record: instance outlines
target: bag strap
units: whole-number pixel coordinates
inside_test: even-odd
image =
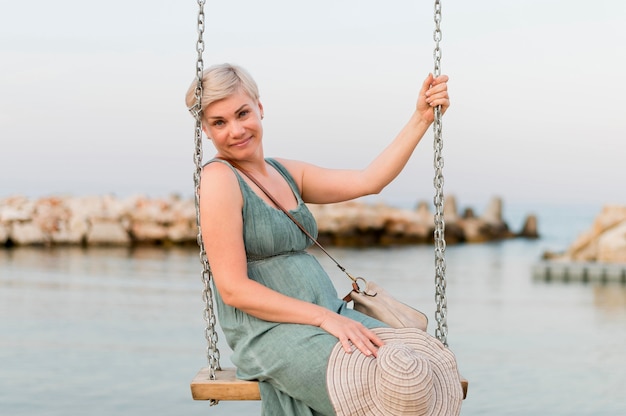
[[[365,290],[359,287],[358,282],[361,281],[365,284],[368,282],[362,277],[353,277],[309,232],[305,228],[297,219],[272,196],[269,192],[254,176],[232,160],[219,157],[215,158],[226,161],[252,181],[268,198],[296,224],[310,240],[317,245],[337,266],[341,271],[345,273],[352,282],[353,290],[362,293],[366,293]],[[350,293],[343,300],[350,301]]]

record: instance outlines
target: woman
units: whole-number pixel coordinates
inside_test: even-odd
[[[220,324],[233,351],[232,360],[238,369],[238,378],[259,380],[264,414],[269,415],[401,414],[385,408],[388,397],[383,397],[371,406],[381,408],[373,411],[348,409],[355,397],[376,386],[352,382],[347,388],[359,390],[345,392],[338,379],[342,365],[354,372],[362,371],[357,367],[381,361],[379,355],[387,344],[396,344],[413,336],[384,328],[385,324],[352,310],[339,298],[328,276],[314,257],[306,252],[311,243],[304,233],[252,182],[227,161],[231,161],[250,174],[314,236],[317,232],[316,222],[304,203],[324,204],[340,202],[379,192],[398,175],[434,119],[433,107],[440,106],[443,113],[448,107],[447,76],[428,76],[423,83],[414,113],[395,139],[364,170],[344,170],[328,169],[299,161],[283,159],[266,159],[263,150],[263,109],[256,84],[244,69],[223,63],[205,70],[203,75],[202,129],[217,150],[216,157],[203,167],[200,191],[200,211],[203,240],[213,275]],[[433,414],[438,405],[432,403],[436,394],[429,388],[425,414]],[[195,103],[195,81],[187,93],[187,105],[191,108]],[[379,365],[369,369],[368,376],[380,376]],[[399,353],[395,347],[385,357]],[[420,357],[408,357],[418,365]],[[416,371],[407,376],[415,380]]]

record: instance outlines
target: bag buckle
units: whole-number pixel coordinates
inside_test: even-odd
[[[373,292],[367,292],[366,288],[367,286],[367,282],[364,278],[360,277],[353,277],[350,273],[346,272],[346,273],[353,283],[352,284],[353,290],[364,295],[372,297],[374,297],[378,294],[376,292],[372,293]],[[360,281],[363,285],[363,290],[359,284]]]

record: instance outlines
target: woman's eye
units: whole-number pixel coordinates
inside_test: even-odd
[[[239,117],[244,117],[249,114],[249,110],[243,110],[239,113]]]
[[[213,122],[213,126],[220,126],[224,125],[224,121],[222,120],[217,120]]]

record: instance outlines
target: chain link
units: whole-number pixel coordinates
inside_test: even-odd
[[[206,0],[197,0],[199,8],[197,22],[198,37],[196,45],[197,56],[196,67],[196,76],[197,86],[195,92],[196,104],[190,109],[195,119],[195,125],[194,136],[195,142],[194,163],[195,167],[194,176],[194,194],[196,213],[196,223],[198,232],[197,241],[200,251],[199,255],[202,266],[201,278],[204,286],[202,296],[205,305],[204,318],[206,322],[205,333],[207,344],[207,359],[210,379],[216,380],[216,370],[221,370],[220,363],[220,353],[218,347],[218,337],[216,329],[217,319],[214,309],[212,288],[211,283],[212,275],[202,238],[200,219],[200,183],[203,157],[202,144],[202,107],[201,103],[202,91],[202,80],[204,68],[203,55],[205,43],[203,39],[205,24],[204,4]],[[217,404],[217,400],[211,400],[211,405]]]
[[[435,295],[436,307],[435,318],[437,325],[435,332],[436,337],[446,346],[448,333],[447,320],[446,282],[445,273],[446,269],[445,254],[446,243],[445,238],[445,225],[443,213],[444,207],[444,201],[443,186],[444,182],[443,173],[444,162],[442,152],[443,147],[441,106],[437,106],[434,110],[434,121],[433,125],[434,137],[434,164],[435,172],[434,183],[435,191],[434,203],[435,209],[434,220],[435,226],[434,235],[435,257]],[[441,75],[441,51],[439,43],[443,36],[440,28],[441,16],[441,0],[435,0],[434,15],[435,28],[433,37],[435,42],[435,48],[433,53],[434,61],[434,77]]]

